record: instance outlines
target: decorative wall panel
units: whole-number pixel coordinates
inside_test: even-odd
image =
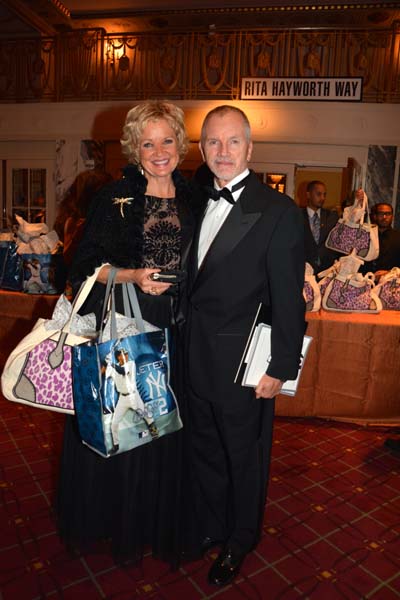
[[[101,29],[79,30],[51,38],[12,41],[0,40],[0,102],[124,99],[138,100],[149,97],[166,97],[180,99],[239,99],[241,78],[249,77],[363,77],[363,101],[400,103],[400,34],[397,27],[379,30],[316,30],[306,31],[272,30],[171,33],[145,33],[107,34]]]

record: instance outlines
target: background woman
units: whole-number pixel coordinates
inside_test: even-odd
[[[156,271],[180,268],[182,250],[189,242],[192,232],[192,219],[188,204],[188,187],[176,168],[187,152],[187,139],[181,109],[168,102],[148,101],[133,108],[127,113],[121,145],[129,164],[124,170],[124,178],[102,189],[91,206],[83,235],[69,278],[75,289],[98,266],[106,262],[121,268],[117,276],[117,283],[132,282],[136,285],[144,319],[160,327],[170,325],[174,309],[174,293],[169,284],[152,281],[149,276]],[[182,507],[183,451],[181,447],[184,430],[158,439],[128,452],[105,459],[84,446],[80,440],[75,419],[70,417],[66,421],[57,509],[61,536],[71,547],[81,547],[100,539],[110,539],[114,557],[140,559],[146,546],[151,545],[153,554],[176,565],[182,550]],[[109,266],[100,271],[97,283],[84,308],[84,312],[100,312]],[[117,310],[121,312],[119,291],[117,286]],[[186,416],[180,403],[182,419]]]
[[[79,243],[82,237],[85,222],[89,207],[94,197],[101,188],[112,181],[112,177],[110,174],[96,170],[87,170],[78,174],[70,187],[67,191],[60,205],[54,228],[57,232],[60,239],[63,243],[63,254],[65,265],[70,266]]]

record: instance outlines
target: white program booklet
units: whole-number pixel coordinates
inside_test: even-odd
[[[236,382],[244,362],[244,372],[242,380],[242,386],[255,387],[257,386],[262,375],[265,374],[271,359],[271,326],[264,323],[258,323],[252,330],[252,334],[248,343],[234,382]],[[284,383],[280,393],[292,396],[296,393],[302,369],[312,338],[309,336],[305,335],[303,341],[300,366],[297,378],[294,380],[289,380]]]

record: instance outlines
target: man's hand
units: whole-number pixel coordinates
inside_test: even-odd
[[[265,374],[261,378],[255,390],[256,398],[264,398],[268,399],[273,398],[279,393],[283,385],[283,381],[277,379]]]

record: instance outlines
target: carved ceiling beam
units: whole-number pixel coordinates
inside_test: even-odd
[[[38,31],[41,35],[51,36],[57,33],[56,25],[63,24],[70,24],[70,11],[58,0],[49,0],[46,2],[37,1],[29,5],[24,0],[7,0],[7,7],[9,11],[13,13],[27,25]]]

